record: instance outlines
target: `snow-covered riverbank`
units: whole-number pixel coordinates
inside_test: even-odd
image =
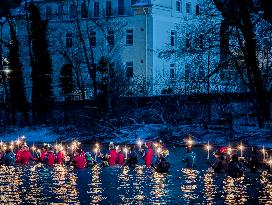
[[[28,142],[31,143],[42,142],[48,142],[48,143],[56,141],[60,136],[53,131],[52,127],[39,126],[37,127],[26,127],[22,128],[12,127],[8,129],[6,133],[5,133],[0,136],[0,140],[6,141],[10,141],[18,139],[18,137],[23,136],[25,136],[26,137]]]
[[[179,145],[184,145],[184,139],[191,133],[197,145],[198,144],[204,144],[208,142],[221,145],[225,144],[242,142],[246,144],[262,146],[264,143],[266,147],[272,147],[272,134],[271,129],[260,129],[256,127],[245,126],[231,130],[224,126],[214,126],[203,127],[197,124],[173,126],[165,124],[136,124],[121,128],[120,130],[95,134],[91,134],[90,132],[80,132],[74,127],[69,126],[65,127],[51,127],[41,126],[18,128],[9,128],[5,133],[0,136],[0,140],[7,141],[15,140],[20,136],[24,135],[29,143],[34,142],[41,142],[52,143],[56,141],[72,141],[74,138],[84,142],[98,141],[102,143],[107,143],[111,141],[118,143],[128,143],[126,144],[135,143],[138,139],[147,140],[152,140],[161,139],[168,144]]]

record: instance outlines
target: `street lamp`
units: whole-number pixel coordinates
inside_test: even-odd
[[[6,74],[6,75],[10,73],[11,71],[9,68],[9,62],[7,58],[3,58],[2,61],[2,69],[0,71]]]
[[[3,84],[5,93],[5,101],[7,104],[7,108],[9,119],[10,120],[11,120],[10,103],[10,97],[9,86],[6,80],[11,71],[9,68],[8,62],[9,63],[7,59],[1,59],[1,62],[0,63],[2,67],[1,66],[2,70],[1,68],[0,73],[1,71],[0,75],[2,79]]]

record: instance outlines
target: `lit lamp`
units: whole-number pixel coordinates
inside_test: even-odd
[[[190,137],[187,141],[187,145],[190,147],[192,147],[193,143],[193,141]]]
[[[140,139],[139,141],[138,139],[137,144],[139,147],[140,150],[141,148],[143,143]]]
[[[94,150],[93,150],[95,154],[95,162],[96,160],[98,155],[99,149],[99,144],[97,143],[96,142],[95,146]]]
[[[243,156],[243,151],[245,148],[242,143],[243,142],[241,142],[238,148],[240,150],[241,156],[242,158]]]
[[[162,148],[160,146],[157,150],[158,156],[160,156],[161,151],[162,153]]]
[[[16,145],[18,146],[18,150],[19,148],[20,142],[19,137],[16,142]]]
[[[268,162],[267,162],[270,168],[271,171],[272,165],[272,157],[270,155],[270,158]]]
[[[266,156],[265,151],[266,153],[264,146],[264,144],[262,150],[263,156],[263,160],[267,159],[266,158],[266,157],[265,154]]]
[[[33,155],[36,149],[36,148],[33,143],[33,147],[32,145],[31,149],[33,153]]]
[[[96,161],[98,153],[98,149],[97,146],[94,150],[95,156],[95,161]]]
[[[127,159],[128,150],[126,146],[124,149],[124,151],[126,155],[125,154],[125,159]]]
[[[10,147],[9,147],[12,151],[14,147],[14,142],[12,141],[11,140]]]
[[[227,149],[228,154],[231,155],[232,151],[232,149],[229,144],[229,147]]]
[[[6,75],[10,73],[11,71],[9,68],[9,62],[7,58],[4,58],[3,61],[3,70],[1,70],[5,75],[6,73]]]
[[[206,144],[207,155],[207,159],[211,158],[210,157],[210,151],[212,148],[209,142],[209,140],[207,146]]]

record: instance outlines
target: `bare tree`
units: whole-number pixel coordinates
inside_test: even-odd
[[[97,71],[98,60],[103,56],[107,58],[107,60],[114,64],[119,65],[120,56],[116,55],[122,46],[123,30],[126,24],[125,22],[114,17],[105,15],[105,12],[100,13],[99,18],[93,18],[88,14],[82,18],[82,6],[78,0],[74,0],[75,11],[74,18],[69,24],[68,29],[76,31],[71,36],[71,46],[64,45],[63,41],[66,40],[59,37],[63,35],[63,31],[59,32],[54,38],[58,46],[54,46],[55,51],[63,56],[65,60],[72,64],[73,66],[77,84],[79,88],[83,89],[89,88],[92,92],[92,96],[96,99],[99,93],[97,82],[100,77]],[[83,2],[87,8],[89,8],[90,1]],[[85,70],[86,70],[89,76],[88,78],[85,74]]]
[[[237,87],[242,91],[250,90],[255,97],[259,126],[262,127],[264,121],[269,121],[269,107],[266,100],[265,83],[263,75],[267,76],[270,72],[266,69],[262,69],[260,62],[263,61],[262,51],[257,49],[257,42],[261,45],[264,43],[263,32],[257,29],[265,24],[261,19],[258,12],[252,12],[254,7],[248,1],[241,1],[207,0],[201,5],[202,11],[201,15],[188,20],[186,26],[182,25],[179,46],[170,48],[166,51],[161,52],[161,56],[169,59],[174,58],[183,60],[189,58],[194,71],[201,67],[201,63],[205,71],[205,75],[207,86],[207,92],[212,84],[214,91],[224,92],[222,88],[226,91],[237,92]],[[200,65],[193,65],[200,60],[196,60],[201,58]],[[269,69],[269,64],[265,67]],[[230,89],[226,88],[230,85]]]

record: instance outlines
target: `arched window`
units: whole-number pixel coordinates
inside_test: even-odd
[[[72,48],[73,44],[73,38],[72,33],[68,32],[66,35],[66,47],[68,48]]]
[[[200,6],[198,5],[196,5],[196,15],[200,15]]]
[[[97,45],[97,41],[96,32],[95,31],[91,31],[90,34],[90,42],[91,46],[96,46]]]
[[[108,34],[107,39],[110,46],[114,46],[114,32],[115,31],[112,30],[108,31]]]
[[[52,10],[51,6],[47,5],[49,6],[46,6],[46,19],[50,19],[52,15]]]
[[[88,18],[88,10],[86,5],[87,4],[83,2],[81,5],[81,17],[84,18]]]
[[[70,4],[69,11],[69,18],[71,19],[75,19],[76,17],[76,15],[77,9],[75,4]]]

